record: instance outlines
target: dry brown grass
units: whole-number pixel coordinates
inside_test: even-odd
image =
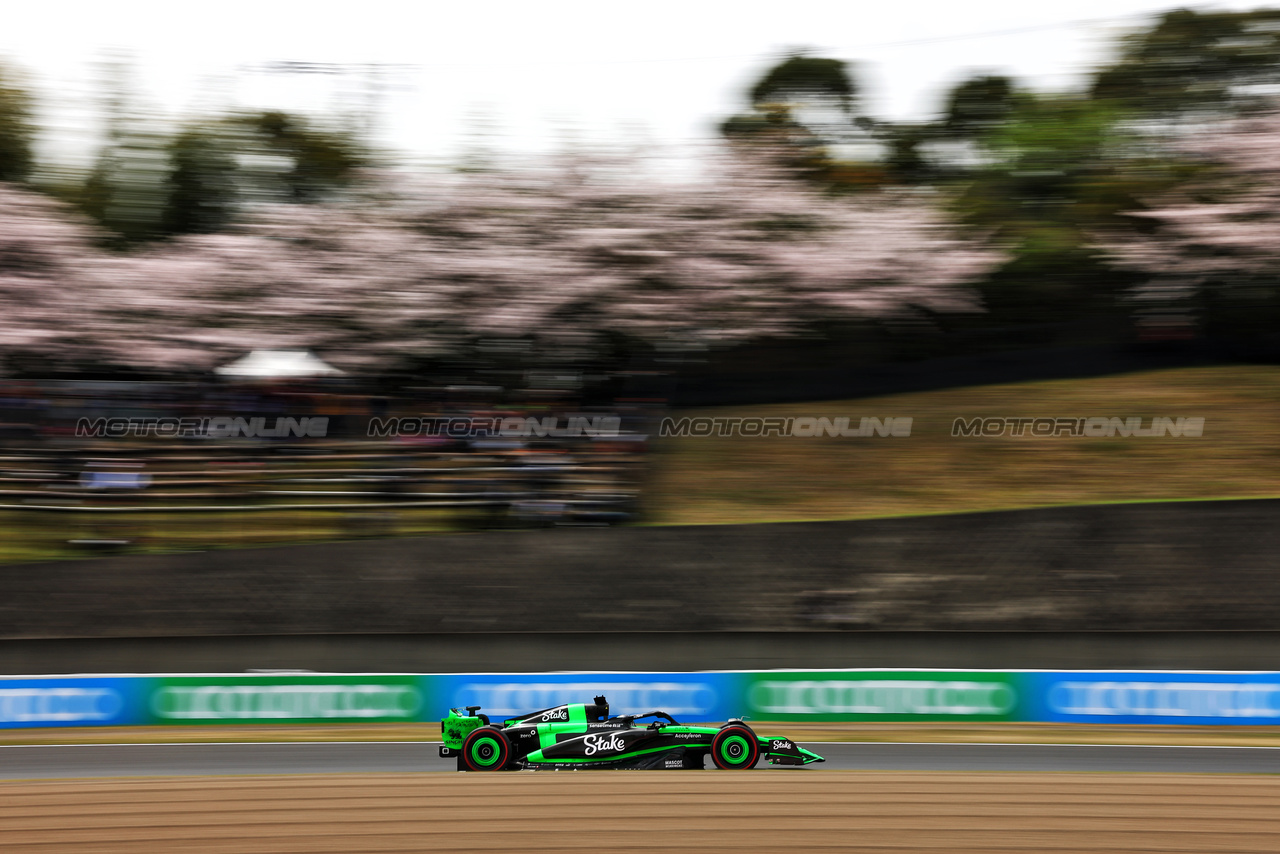
[[[1273,496],[1280,493],[1280,367],[1234,366],[1153,371],[1112,377],[977,387],[858,400],[680,412],[684,415],[794,416],[913,417],[910,438],[666,438],[657,442],[655,468],[647,497],[652,520],[659,524],[703,524],[859,518],[1105,502]],[[953,419],[978,417],[1143,417],[1206,417],[1203,438],[952,438]]]

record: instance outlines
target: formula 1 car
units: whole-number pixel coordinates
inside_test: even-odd
[[[708,754],[716,768],[727,770],[752,769],[762,757],[778,765],[803,765],[826,760],[783,737],[761,738],[741,720],[732,719],[720,727],[682,725],[663,711],[611,716],[606,698],[598,695],[591,704],[566,704],[518,716],[494,725],[477,705],[453,710],[441,722],[442,738],[440,757],[456,757],[459,771],[493,771],[552,768],[701,769]]]

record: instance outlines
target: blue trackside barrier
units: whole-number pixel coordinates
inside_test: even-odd
[[[52,677],[0,677],[0,728],[88,726],[114,726],[142,723],[145,685],[142,680],[130,677]]]
[[[1280,672],[1249,673],[1233,672],[1200,673],[1192,672],[1096,672],[1041,672],[1024,674],[1030,704],[1026,720],[1050,722],[1187,725],[1280,725]]]
[[[603,692],[616,712],[666,711],[683,722],[723,721],[731,717],[781,721],[1026,722],[1192,725],[1280,725],[1280,672],[927,670],[857,670],[805,671],[631,672],[488,674],[335,674],[309,673],[38,676],[0,677],[0,728],[94,726],[435,722],[451,708],[478,704],[495,719],[568,702],[583,702]]]

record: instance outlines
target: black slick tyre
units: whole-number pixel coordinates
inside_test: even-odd
[[[481,727],[468,734],[461,749],[463,764],[468,771],[500,771],[507,767],[512,757],[512,748],[508,739],[500,730],[490,727]]]
[[[754,767],[760,759],[759,743],[754,732],[744,724],[731,724],[720,729],[713,739],[710,754],[715,767],[724,770],[746,770]]]

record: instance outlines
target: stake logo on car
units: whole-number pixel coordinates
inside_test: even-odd
[[[544,713],[541,717],[541,722],[556,721],[568,721],[569,717],[567,708],[560,708]]]
[[[771,740],[771,750],[789,750],[794,746],[790,741],[784,740]]]
[[[624,749],[624,740],[616,733],[607,737],[601,736],[588,735],[584,739],[585,749],[584,751],[585,755],[590,756],[602,751],[616,751]]]

